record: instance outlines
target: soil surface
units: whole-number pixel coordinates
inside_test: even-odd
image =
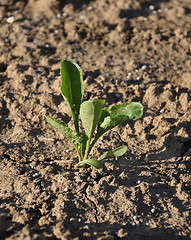
[[[191,239],[191,68],[191,0],[185,0],[70,0],[0,0],[0,152],[0,239],[38,240],[44,239],[81,240],[115,240],[119,239],[144,240]],[[85,100],[106,99],[106,106],[129,101],[138,101],[144,105],[144,116],[139,120],[126,122],[107,133],[97,144],[92,153],[92,157],[96,158],[105,151],[124,144],[128,146],[128,152],[122,157],[105,161],[105,168],[97,171],[89,167],[76,169],[75,164],[77,155],[71,143],[47,123],[44,113],[66,122],[73,129],[70,111],[60,92],[60,62],[63,58],[77,62],[83,70],[85,89]]]

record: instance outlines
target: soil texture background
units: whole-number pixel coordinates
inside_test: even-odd
[[[18,239],[23,240],[53,240],[57,239],[66,240],[115,240],[119,239],[144,240],[191,239],[191,68],[191,0],[185,0],[62,0],[0,0],[0,209],[0,238],[8,240]],[[91,168],[75,168],[77,154],[71,143],[47,123],[44,114],[49,115],[65,122],[73,129],[73,124],[68,106],[60,94],[60,62],[63,58],[77,62],[83,70],[85,93],[84,100],[106,99],[106,106],[129,101],[138,101],[144,105],[144,116],[136,121],[128,121],[105,134],[97,144],[92,153],[92,157],[96,158],[105,151],[124,144],[128,146],[128,151],[124,156],[106,161],[103,169],[97,171]]]

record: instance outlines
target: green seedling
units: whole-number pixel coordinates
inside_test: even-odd
[[[97,169],[102,168],[103,166],[102,160],[110,158],[122,156],[127,150],[127,146],[123,145],[113,150],[110,150],[106,152],[97,159],[92,159],[88,158],[90,152],[99,138],[105,133],[109,130],[113,128],[127,120],[133,120],[137,119],[141,117],[143,113],[143,107],[140,103],[136,102],[128,102],[117,105],[112,106],[103,108],[105,100],[84,101],[82,104],[83,93],[84,95],[84,89],[82,73],[81,68],[74,62],[67,60],[61,60],[61,93],[63,97],[69,106],[72,116],[75,128],[75,132],[70,129],[64,121],[58,121],[50,116],[46,116],[47,121],[55,128],[71,141],[75,147],[79,159],[78,166],[84,166],[87,164]],[[79,115],[84,128],[85,132],[80,132],[79,125]]]

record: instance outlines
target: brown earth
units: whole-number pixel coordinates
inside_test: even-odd
[[[185,0],[78,0],[65,1],[59,0],[0,0],[0,134],[0,238],[12,240],[44,239],[105,240],[115,239],[144,240],[191,239],[191,84],[191,0]],[[74,168],[76,154],[72,145],[46,122],[44,113],[65,121],[72,127],[71,116],[67,105],[60,96],[60,61],[65,58],[76,61],[83,70],[85,89],[85,99],[105,99],[107,105],[129,101],[140,101],[144,106],[144,115],[140,120],[125,123],[106,134],[98,143],[92,154],[96,157],[107,150],[124,144],[128,145],[128,152],[120,158],[106,161],[104,169],[97,171],[91,168]]]

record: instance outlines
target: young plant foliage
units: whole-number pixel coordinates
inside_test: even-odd
[[[107,108],[103,108],[105,100],[84,101],[82,104],[84,89],[82,73],[81,69],[75,62],[67,60],[61,60],[61,91],[62,95],[69,106],[74,123],[76,133],[69,128],[65,122],[59,121],[49,116],[45,116],[48,122],[55,128],[71,141],[75,147],[78,154],[79,160],[78,165],[83,166],[86,164],[98,169],[103,167],[101,160],[122,156],[127,150],[127,146],[121,146],[113,150],[110,150],[106,152],[97,159],[89,159],[88,157],[92,149],[97,141],[104,133],[122,123],[127,120],[135,120],[141,117],[143,113],[143,107],[140,103],[136,102],[128,102],[120,104]],[[79,116],[80,116],[85,133],[80,132],[79,125]],[[93,136],[96,129],[96,133],[93,139]]]

